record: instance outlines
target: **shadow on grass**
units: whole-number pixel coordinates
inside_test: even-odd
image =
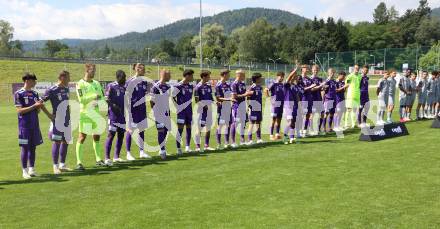
[[[13,185],[28,184],[52,182],[66,182],[68,177],[88,176],[97,175],[107,175],[120,170],[137,170],[144,166],[155,165],[166,165],[168,161],[186,160],[191,157],[207,157],[211,154],[217,154],[243,152],[254,149],[262,149],[286,146],[282,141],[273,141],[247,146],[241,146],[237,148],[229,148],[212,151],[208,151],[201,153],[196,152],[186,153],[180,156],[174,155],[170,155],[163,161],[159,156],[155,156],[150,159],[143,159],[127,162],[117,163],[109,167],[89,167],[84,171],[78,171],[66,172],[60,175],[44,174],[32,179],[26,180],[14,180],[0,181],[0,190],[6,189],[1,186]],[[289,144],[290,146],[300,144],[309,145],[307,144],[326,143],[341,143],[341,139],[321,139],[324,138],[332,137],[336,138],[336,133],[331,133],[324,136],[313,136],[301,139],[299,143],[293,144]],[[345,135],[358,134],[361,129],[352,129],[352,130],[343,131]]]
[[[64,182],[68,181],[68,180],[61,178],[63,177],[58,176],[43,174],[43,175],[27,180],[21,179],[23,180],[14,180],[0,181],[0,190],[5,188],[1,187],[3,186],[11,185],[30,184],[38,183],[55,182]]]

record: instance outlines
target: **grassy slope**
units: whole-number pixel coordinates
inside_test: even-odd
[[[24,61],[0,60],[0,83],[11,83],[20,82],[24,72],[34,72],[40,81],[56,81],[57,74],[66,68],[71,74],[72,81],[76,81],[80,79],[84,76],[84,65],[82,64],[57,62]],[[100,64],[97,67],[96,79],[100,78],[102,80],[114,80],[115,72],[120,69],[125,71],[128,77],[131,73],[129,65],[122,65]],[[158,79],[158,69],[157,65],[150,65],[146,67],[150,73],[146,75],[149,76],[153,79]],[[164,67],[171,71],[173,79],[177,79],[181,78],[182,70],[175,66],[173,67]],[[212,69],[213,79],[218,78],[220,70],[218,69]],[[193,67],[197,80],[200,72],[198,67]]]

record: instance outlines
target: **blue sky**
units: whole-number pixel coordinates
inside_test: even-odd
[[[198,16],[198,0],[131,0],[125,1],[117,0],[13,0],[0,0],[0,18],[11,22],[15,29],[15,38],[25,40],[71,38],[83,38],[96,39],[109,37],[133,31],[141,32],[179,20]],[[295,0],[203,0],[204,15],[212,15],[227,10],[248,7],[261,7],[281,9],[310,18],[316,17],[328,17],[341,18],[352,22],[371,21],[373,9],[382,1],[389,6],[394,5],[402,15],[407,8],[415,8],[418,4],[418,0]],[[431,7],[440,7],[440,0],[428,0]]]

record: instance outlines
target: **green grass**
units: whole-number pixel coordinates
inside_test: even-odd
[[[19,148],[17,144],[17,120],[14,108],[11,103],[0,102],[0,138],[2,142],[0,162],[0,228],[139,228],[143,227],[154,228],[433,228],[440,227],[440,204],[439,200],[440,176],[438,145],[439,130],[429,128],[432,121],[414,122],[408,123],[409,136],[371,143],[358,141],[359,131],[348,132],[343,140],[330,136],[303,139],[303,144],[287,146],[279,143],[269,143],[264,146],[203,154],[193,154],[178,158],[173,155],[167,161],[161,161],[156,157],[151,160],[141,160],[103,169],[93,168],[93,156],[90,138],[86,142],[86,166],[88,170],[83,173],[75,172],[52,176],[50,142],[47,138],[48,120],[41,113],[40,122],[45,144],[37,148],[37,170],[41,176],[28,181],[21,179]],[[68,163],[72,167],[75,162],[74,146],[69,146]],[[156,130],[147,131],[147,141],[153,144],[156,140]],[[170,137],[167,145],[169,153],[175,154],[174,138]]]
[[[419,228],[436,227],[440,225],[440,208],[438,200],[439,178],[438,130],[429,128],[431,122],[415,122],[408,124],[410,136],[374,143],[358,142],[359,133],[355,131],[347,134],[345,139],[337,139],[333,136],[304,139],[304,144],[296,145],[268,144],[262,147],[224,151],[198,155],[194,154],[179,158],[172,156],[166,161],[154,160],[143,160],[103,169],[92,168],[93,162],[90,140],[86,144],[86,166],[90,168],[84,173],[71,172],[58,176],[51,175],[51,160],[49,140],[45,137],[45,144],[37,148],[37,167],[40,177],[27,181],[20,179],[19,152],[16,137],[16,118],[12,105],[2,103],[0,114],[2,146],[0,164],[0,205],[2,209],[0,216],[0,227],[5,228],[46,228],[63,227],[74,228],[83,227],[100,228],[104,227],[137,228],[143,225],[156,228],[165,227],[183,227],[192,228],[281,227],[318,228],[327,227],[348,228]],[[69,147],[68,164],[73,166],[75,162],[73,147]],[[45,135],[48,120],[40,115],[42,131]],[[148,141],[155,142],[155,131],[147,133]],[[169,152],[174,153],[174,139],[169,138]]]
[[[24,72],[31,72],[35,73],[40,81],[49,82],[55,81],[60,71],[65,69],[70,72],[72,81],[77,81],[84,76],[84,64],[76,63],[53,62],[31,61],[26,61],[8,60],[0,59],[0,82],[5,83],[13,83],[20,82]],[[125,71],[128,76],[132,73],[129,65],[97,64],[95,79],[104,80],[114,80],[116,71],[120,69]],[[183,65],[181,66],[161,66],[160,68],[170,69],[173,79],[180,79],[183,71]],[[158,65],[146,65],[147,75],[153,79],[158,79]],[[220,69],[210,69],[212,72],[212,76],[215,80],[219,77]],[[195,72],[196,79],[200,73],[199,67],[187,67],[185,68],[192,68]],[[246,66],[242,68],[246,70]],[[252,74],[255,71],[251,71]]]

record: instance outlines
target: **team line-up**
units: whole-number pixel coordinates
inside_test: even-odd
[[[78,136],[76,147],[77,171],[85,171],[83,161],[84,145],[87,135],[92,135],[96,166],[110,166],[114,163],[124,162],[120,155],[125,135],[128,162],[136,159],[131,152],[132,137],[137,136],[136,143],[140,149],[139,158],[151,158],[144,150],[145,135],[144,131],[147,127],[147,111],[146,96],[150,96],[150,104],[156,126],[160,158],[167,159],[166,140],[171,127],[171,115],[169,102],[171,97],[177,111],[177,132],[176,136],[177,156],[183,155],[182,137],[185,130],[185,152],[191,152],[191,140],[193,123],[193,97],[197,106],[196,134],[195,139],[197,152],[214,150],[210,145],[210,131],[212,127],[212,105],[217,107],[217,127],[216,131],[217,149],[238,147],[235,136],[238,129],[240,137],[239,145],[254,145],[253,134],[256,133],[256,143],[262,143],[261,132],[263,94],[270,97],[272,122],[270,126],[270,140],[281,140],[281,122],[283,118],[287,121],[284,130],[284,144],[290,144],[298,142],[300,138],[353,128],[366,126],[370,105],[368,67],[355,65],[352,73],[348,75],[344,72],[337,73],[331,67],[327,73],[327,79],[323,79],[318,76],[319,66],[313,65],[309,76],[309,66],[301,65],[300,76],[295,68],[286,78],[283,72],[278,73],[274,82],[263,88],[264,79],[260,73],[255,73],[251,76],[252,84],[248,88],[245,83],[246,78],[244,70],[238,70],[234,81],[229,84],[230,70],[222,70],[217,84],[213,90],[210,81],[211,73],[203,70],[200,75],[201,81],[194,87],[194,70],[183,71],[183,79],[174,86],[170,86],[171,75],[169,70],[162,70],[158,81],[154,83],[145,79],[145,66],[140,63],[132,65],[135,75],[127,80],[123,70],[116,71],[116,80],[104,90],[99,82],[94,79],[96,68],[94,64],[86,64],[84,77],[76,85],[77,97],[80,104]],[[37,79],[35,74],[26,73],[22,78],[25,87],[15,92],[14,99],[18,115],[18,132],[23,178],[28,179],[38,175],[35,170],[36,147],[43,143],[38,116],[41,110],[52,120],[48,135],[52,142],[52,154],[54,175],[70,170],[66,164],[68,146],[71,141],[71,108],[68,104],[70,75],[66,70],[59,74],[57,84],[49,88],[41,98],[34,89]],[[385,72],[377,85],[378,108],[377,117],[377,124],[382,125],[393,122],[391,117],[394,109],[396,91],[399,91],[400,121],[405,122],[410,120],[413,105],[418,97],[417,119],[432,118],[439,114],[440,96],[440,83],[438,71],[431,74],[424,70],[420,78],[409,68],[400,79],[396,80],[397,72],[392,70]],[[108,134],[104,149],[100,143],[100,133],[97,120],[102,119],[99,112],[99,103],[108,103]],[[113,160],[111,160],[111,148],[115,137],[116,142]],[[48,111],[45,106],[46,101],[52,104],[52,112]],[[205,135],[203,149],[201,145],[201,132]],[[247,132],[247,142],[245,136],[246,123],[250,123]],[[345,114],[345,126],[340,125]]]

